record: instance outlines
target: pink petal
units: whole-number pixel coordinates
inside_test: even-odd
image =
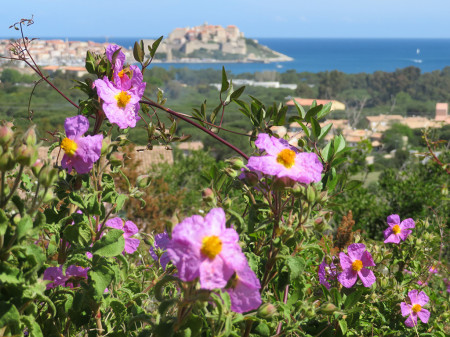
[[[384,243],[392,243],[399,244],[401,240],[400,239],[400,235],[394,234],[392,231],[392,234],[388,236],[386,240],[385,239]]]
[[[421,309],[417,314],[417,315],[423,323],[427,323],[430,317],[430,312],[426,309]]]
[[[217,257],[213,259],[206,258],[201,262],[200,267],[200,285],[202,289],[207,289],[211,290],[225,287],[229,279],[235,271],[228,267],[220,257]]]
[[[400,304],[401,310],[401,312],[402,316],[406,316],[410,314],[411,313],[412,305],[408,304],[405,302],[401,302]]]
[[[401,240],[405,241],[406,239],[412,232],[411,230],[403,229],[399,234],[399,238],[400,236]]]
[[[403,229],[403,228],[407,229],[411,228],[415,228],[415,223],[413,219],[412,218],[408,218],[408,219],[403,220],[400,225],[400,228]]]
[[[357,278],[357,273],[350,269],[347,269],[338,275],[338,280],[343,286],[347,288],[351,288],[356,282]]]
[[[113,218],[106,221],[105,225],[108,227],[116,229],[123,230],[124,224],[123,220],[121,218],[117,217],[115,218]]]
[[[127,238],[133,235],[138,233],[139,230],[138,229],[136,225],[131,221],[126,221],[123,228],[124,228],[124,237]]]
[[[340,251],[339,256],[340,262],[342,269],[351,269],[352,267],[352,262],[353,262],[345,253],[341,252]]]
[[[400,223],[400,219],[399,215],[395,214],[393,214],[387,217],[387,223],[392,226],[395,225],[399,225]]]
[[[413,313],[406,319],[405,324],[405,325],[409,327],[413,327],[417,325],[417,315]]]
[[[199,249],[196,249],[193,245],[181,241],[177,241],[171,240],[168,246],[167,252],[174,265],[177,267],[178,273],[178,277],[182,280],[187,282],[192,281],[199,276],[199,269],[201,261]]]
[[[356,243],[349,245],[347,250],[348,252],[348,254],[352,260],[352,261],[357,260],[361,260],[362,258],[363,253],[366,249],[365,245],[361,243]]]
[[[362,282],[365,287],[371,287],[371,286],[376,280],[376,278],[373,272],[374,271],[372,271],[368,269],[364,268],[358,272],[358,274]]]
[[[204,220],[208,227],[209,233],[210,231],[209,235],[215,235],[219,236],[220,233],[225,230],[226,219],[224,210],[221,208],[213,208],[215,209],[211,209],[209,213],[205,216]]]
[[[89,127],[89,123],[88,119],[84,116],[80,115],[77,115],[77,116],[66,118],[64,125],[66,133],[66,136],[71,139],[82,135],[88,131]]]
[[[125,245],[124,249],[126,253],[130,254],[134,253],[137,249],[140,243],[140,241],[139,239],[131,238],[125,238]]]
[[[417,298],[417,302],[414,302],[415,305],[416,303],[422,306],[424,306],[429,301],[429,297],[425,294],[426,293],[422,291],[418,294]]]
[[[417,298],[418,294],[418,290],[414,289],[408,292],[408,297],[409,297],[411,302],[413,305],[418,303]]]
[[[375,266],[375,264],[371,255],[368,251],[365,251],[362,256],[361,260],[363,264],[364,267],[371,266]]]

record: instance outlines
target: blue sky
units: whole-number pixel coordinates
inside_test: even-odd
[[[174,28],[199,25],[206,22],[225,26],[231,24],[238,26],[247,37],[302,37],[306,38],[329,37],[344,38],[348,37],[365,38],[450,38],[450,0],[272,0],[165,0],[161,1],[147,0],[129,0],[125,1],[109,0],[2,0],[0,11],[0,37],[18,37],[17,33],[7,27],[23,18],[34,16],[35,24],[25,30],[29,37],[125,37],[148,38],[163,35],[167,36]]]

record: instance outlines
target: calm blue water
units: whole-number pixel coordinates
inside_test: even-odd
[[[235,73],[252,72],[268,70],[273,70],[284,72],[290,69],[294,69],[298,72],[315,72],[337,70],[347,73],[357,73],[361,72],[372,73],[379,70],[388,72],[392,72],[399,68],[414,66],[420,68],[424,73],[442,69],[450,65],[450,39],[328,39],[284,38],[259,38],[258,42],[272,49],[292,57],[295,61],[268,64],[258,63],[245,64],[241,63],[192,64],[166,64],[156,63],[154,64],[165,68],[174,67],[187,67],[193,69],[203,69],[208,68],[221,69],[224,64],[226,69]],[[131,48],[137,39],[131,38],[109,38],[109,42],[115,43]],[[89,40],[103,42],[106,40],[99,38],[93,38]],[[86,37],[78,40],[88,40]],[[75,37],[70,40],[77,40]]]

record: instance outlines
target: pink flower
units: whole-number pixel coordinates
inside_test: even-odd
[[[123,253],[127,253],[130,254],[134,253],[137,249],[140,243],[139,239],[134,238],[130,237],[134,235],[139,231],[137,227],[132,221],[128,221],[124,222],[121,218],[117,217],[116,218],[110,219],[104,224],[108,227],[118,229],[124,231],[125,246]]]
[[[286,177],[299,182],[307,184],[320,181],[323,168],[322,164],[315,153],[300,152],[296,149],[288,144],[285,140],[276,138],[267,134],[259,134],[255,144],[259,149],[265,151],[267,154],[263,156],[249,158],[247,166],[250,170],[276,176],[280,178]]]
[[[430,312],[427,310],[422,308],[429,300],[428,296],[422,291],[420,293],[415,289],[409,292],[408,294],[411,304],[407,304],[406,302],[401,302],[400,307],[401,305],[401,312],[404,317],[409,315],[404,324],[409,327],[413,327],[417,325],[417,316],[424,324],[428,322],[430,316]]]
[[[167,265],[170,261],[169,254],[168,256],[167,249],[168,245],[170,241],[169,234],[168,236],[167,232],[163,232],[156,235],[155,234],[154,241],[154,246],[150,246],[149,252],[152,257],[155,261],[159,260],[161,267],[165,270]],[[159,259],[156,253],[157,248],[158,249],[163,251]]]
[[[122,51],[120,46],[111,44],[107,46],[106,51],[106,55],[112,66],[113,70],[118,71],[122,70],[123,66],[125,62],[125,55]],[[117,52],[115,59],[113,63],[113,54]]]
[[[327,289],[330,289],[331,287],[330,283],[327,281],[334,280],[335,280],[337,276],[337,269],[333,262],[329,265],[326,263],[325,258],[322,263],[319,266],[318,275],[320,284],[324,285]]]
[[[90,268],[85,268],[73,265],[71,265],[65,270],[65,276],[62,270],[62,266],[56,267],[50,267],[45,270],[44,273],[43,279],[53,281],[46,285],[46,290],[56,287],[60,285],[67,287],[73,288],[75,282],[75,286],[79,284],[80,280],[88,278],[87,273]]]
[[[377,280],[373,272],[365,267],[371,266],[375,266],[375,264],[370,253],[366,249],[364,244],[355,243],[348,246],[348,252],[349,256],[342,252],[339,254],[340,262],[343,272],[338,275],[339,282],[346,288],[351,288],[357,280],[358,275],[365,287],[369,287]]]
[[[99,134],[98,135],[81,137],[83,134],[89,130],[89,121],[85,116],[79,115],[65,119],[65,129],[67,137],[62,140],[60,145],[64,153],[61,164],[63,168],[68,169],[69,173],[74,168],[80,174],[88,173],[92,168],[94,162],[95,162],[100,158],[103,135]]]
[[[401,240],[406,240],[407,236],[413,232],[408,228],[414,228],[415,226],[414,220],[411,218],[406,219],[400,222],[400,218],[398,214],[393,214],[387,217],[387,222],[389,226],[384,232],[385,239],[384,243],[394,243],[399,244]]]
[[[235,272],[235,279],[233,279],[231,288],[226,289],[230,296],[231,302],[231,310],[238,313],[242,313],[258,309],[262,302],[261,300],[260,291],[261,286],[259,280],[253,271],[249,266],[243,254],[241,254],[236,256],[236,258],[240,258],[244,260],[240,263],[241,267]]]
[[[241,268],[242,259],[235,258],[243,253],[238,243],[239,238],[237,232],[231,228],[226,228],[225,223],[226,223],[225,212],[220,208],[214,208],[204,218],[198,215],[191,216],[174,227],[172,234],[172,240],[169,242],[167,251],[171,260],[178,270],[178,275],[181,280],[189,282],[199,277],[201,288],[206,289],[213,289],[225,287],[229,279],[237,269]]]
[[[96,87],[98,96],[102,99],[103,102],[102,107],[105,114],[109,121],[113,124],[117,124],[122,129],[130,127],[135,127],[137,121],[141,118],[137,115],[140,107],[139,102],[145,89],[145,83],[141,83],[141,85],[127,90],[118,87],[105,76],[104,79],[98,79],[94,82]]]
[[[431,274],[435,274],[439,272],[438,271],[436,265],[432,265],[429,269],[429,271]]]

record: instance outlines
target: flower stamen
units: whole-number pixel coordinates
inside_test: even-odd
[[[361,260],[356,260],[352,262],[352,270],[358,272],[363,268],[363,264]]]
[[[77,143],[75,141],[68,138],[64,138],[61,143],[61,148],[69,157],[73,157],[78,147]]]
[[[206,256],[210,259],[214,259],[216,255],[217,255],[221,252],[222,248],[222,242],[218,236],[212,235],[214,236],[207,236],[203,238],[202,243],[201,253]]]
[[[414,304],[412,307],[412,311],[417,314],[417,313],[421,311],[422,308],[421,305],[417,304]]]
[[[117,106],[120,108],[125,108],[131,99],[131,95],[124,91],[121,91],[119,94],[115,95],[115,98],[117,102]]]
[[[289,149],[283,149],[278,155],[276,161],[287,168],[291,168],[295,163],[295,160],[296,154],[293,150]]]
[[[394,225],[392,228],[393,233],[397,235],[398,234],[400,234],[401,230],[400,226],[398,225]]]

